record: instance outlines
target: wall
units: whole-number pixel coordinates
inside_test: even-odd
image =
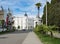
[[[15,17],[14,19],[15,23],[14,21],[14,26],[17,28],[19,24],[20,28],[20,29],[17,30],[28,29],[26,30],[31,29],[35,28],[34,27],[34,22],[33,18],[29,18],[25,16],[23,17]]]

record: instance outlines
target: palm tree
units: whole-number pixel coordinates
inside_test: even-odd
[[[35,4],[38,10],[38,15],[37,15],[39,18],[39,12],[41,4],[42,3],[38,3],[36,4]]]

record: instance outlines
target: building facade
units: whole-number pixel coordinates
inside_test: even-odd
[[[2,6],[1,5],[0,16],[0,20],[4,20],[4,11]]]
[[[26,14],[22,17],[15,17],[14,20],[14,26],[17,28],[19,25],[20,27],[21,28],[17,30],[20,30],[26,29],[27,30],[35,28],[34,27],[34,19],[33,18],[29,18],[27,14],[25,13]]]
[[[1,5],[0,12],[0,26],[2,26],[2,22],[4,19],[4,11],[2,6]]]
[[[37,15],[34,19],[34,27],[36,27],[38,25],[42,25],[43,23],[42,19],[38,16]]]

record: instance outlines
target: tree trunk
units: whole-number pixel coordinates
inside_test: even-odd
[[[51,35],[49,36],[53,37],[53,33],[54,32],[50,31]]]

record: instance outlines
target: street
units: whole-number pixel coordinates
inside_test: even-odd
[[[11,33],[0,35],[0,44],[22,44],[22,43],[25,39],[29,32],[27,31],[16,31]]]

